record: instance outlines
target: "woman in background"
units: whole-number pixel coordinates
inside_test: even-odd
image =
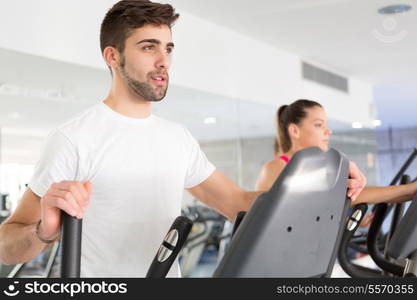
[[[327,126],[328,120],[325,112],[322,106],[318,103],[314,101],[301,99],[296,101],[290,105],[283,105],[278,109],[276,117],[276,128],[277,136],[275,148],[276,156],[273,160],[266,162],[262,168],[257,180],[255,189],[258,191],[265,191],[269,190],[288,162],[297,151],[310,147],[318,147],[324,151],[328,151],[328,144],[332,132]],[[367,203],[372,204],[384,202],[401,202],[410,200],[417,195],[417,182],[408,184],[395,186],[375,187],[365,187],[358,195],[352,194],[352,190],[348,190],[348,196],[352,199],[353,205],[361,203]],[[357,169],[356,165],[350,161],[350,172]]]

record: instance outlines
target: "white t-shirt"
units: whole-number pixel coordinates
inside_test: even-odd
[[[114,111],[102,101],[58,128],[49,136],[42,155],[38,163],[29,186],[35,194],[42,197],[53,183],[64,180],[91,181],[93,186],[93,192],[83,220],[81,271],[81,277],[144,277],[164,237],[175,218],[181,214],[181,202],[184,189],[193,187],[201,183],[211,175],[215,168],[208,160],[196,141],[184,126],[165,120],[153,115],[143,119],[129,118]],[[179,272],[177,261],[170,270],[169,277],[179,277]]]

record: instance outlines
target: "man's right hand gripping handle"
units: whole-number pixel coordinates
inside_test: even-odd
[[[61,182],[52,184],[50,188],[44,196],[42,197],[40,202],[41,206],[41,219],[38,227],[37,234],[40,239],[44,241],[54,241],[59,236],[61,221],[61,210],[72,216],[80,219],[83,218],[84,213],[89,203],[89,199],[92,192],[92,186],[91,182],[63,181]]]

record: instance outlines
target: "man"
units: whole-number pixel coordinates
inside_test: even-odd
[[[115,4],[106,15],[101,27],[101,48],[104,59],[111,71],[113,79],[111,89],[106,99],[58,128],[49,137],[30,184],[14,214],[0,228],[0,259],[9,264],[30,261],[59,237],[61,209],[76,218],[84,218],[81,277],[143,277],[152,261],[160,242],[174,219],[180,214],[182,194],[185,188],[195,197],[233,221],[239,211],[248,210],[252,202],[259,193],[244,191],[214,168],[187,129],[178,124],[164,120],[151,113],[152,102],[163,100],[168,87],[171,56],[174,46],[171,33],[171,26],[178,17],[170,5],[163,5],[145,0],[124,0]],[[359,170],[354,170],[357,179],[349,182],[354,197],[361,190],[363,183]],[[178,276],[178,266],[172,268],[168,276]]]

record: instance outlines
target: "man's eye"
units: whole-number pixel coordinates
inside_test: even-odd
[[[167,48],[166,51],[168,54],[172,53],[173,52],[173,48]]]
[[[322,127],[322,124],[315,124],[316,127]]]
[[[155,47],[152,45],[146,45],[148,46],[144,46],[143,49],[144,50],[151,50]]]

